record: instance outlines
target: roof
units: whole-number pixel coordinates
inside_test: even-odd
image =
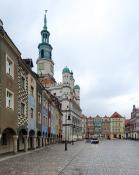
[[[63,69],[62,73],[70,73],[70,71],[68,67],[67,66]]]
[[[115,112],[114,112],[110,118],[122,118],[122,117],[119,113]]]
[[[75,89],[80,89],[80,86],[79,85],[75,85],[74,88]]]

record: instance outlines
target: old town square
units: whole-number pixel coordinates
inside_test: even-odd
[[[44,0],[40,3],[32,0],[19,3],[17,0],[13,0],[13,4],[6,0],[0,2],[0,47],[0,175],[139,175],[139,84],[138,77],[139,53],[138,45],[139,37],[138,33],[139,29],[137,16],[139,16],[138,10],[139,2],[133,3],[124,0],[120,1],[103,0],[76,0],[67,0],[68,3],[62,0],[55,6],[56,2],[49,0]]]

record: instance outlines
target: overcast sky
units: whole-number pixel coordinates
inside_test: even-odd
[[[36,61],[38,57],[38,45],[41,40],[40,32],[43,26],[44,9],[48,9],[47,17],[48,25],[48,29],[51,33],[50,38],[50,42],[53,48],[53,60],[55,63],[55,77],[58,83],[62,78],[62,70],[66,65],[73,71],[76,83],[80,85],[81,89],[81,107],[85,115],[90,116],[94,116],[98,114],[101,116],[107,115],[109,116],[116,111],[129,119],[133,104],[139,107],[139,0],[43,0],[39,1],[29,0],[0,0],[0,17],[4,24],[5,29],[15,44],[21,52],[23,57],[28,57],[33,59],[35,68],[36,70]]]

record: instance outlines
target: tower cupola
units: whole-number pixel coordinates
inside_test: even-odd
[[[50,34],[48,30],[47,29],[47,23],[46,12],[48,11],[45,11],[44,19],[44,23],[43,30],[41,32],[42,42],[38,45],[39,53],[39,58],[46,59],[50,59],[51,61],[52,53],[52,47],[49,43],[49,38]]]

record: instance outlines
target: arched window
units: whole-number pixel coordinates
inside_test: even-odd
[[[44,58],[44,50],[42,48],[41,53],[41,58]]]

